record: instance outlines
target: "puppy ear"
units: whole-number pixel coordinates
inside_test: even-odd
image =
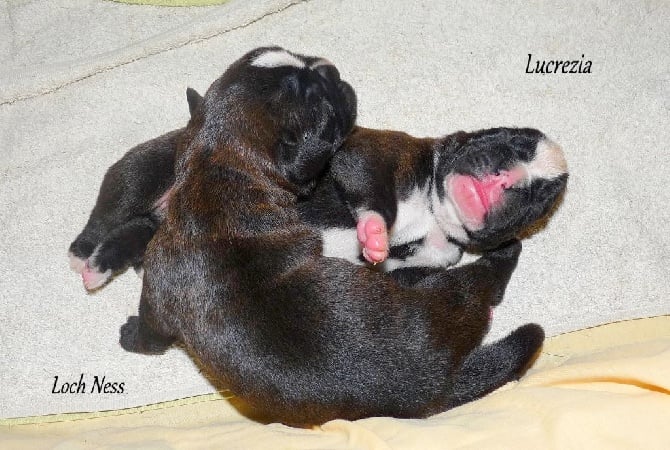
[[[189,111],[192,118],[194,113],[198,107],[202,104],[203,98],[195,89],[188,87],[186,91],[187,100],[189,107]]]

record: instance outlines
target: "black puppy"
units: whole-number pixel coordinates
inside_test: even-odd
[[[354,262],[366,260],[373,263],[385,262],[380,267],[386,272],[400,267],[444,267],[455,264],[461,258],[464,248],[480,251],[493,248],[517,236],[528,227],[547,215],[565,189],[568,176],[566,162],[561,149],[537,129],[497,128],[470,133],[460,132],[438,139],[416,138],[400,132],[372,130],[358,127],[331,161],[330,170],[320,183],[315,193],[299,205],[303,218],[323,230],[324,255],[341,257]]]
[[[209,89],[178,144],[175,184],[169,195],[166,217],[147,248],[139,317],[131,317],[121,330],[120,344],[127,350],[144,353],[161,353],[178,340],[213,374],[248,404],[285,423],[304,426],[337,418],[356,419],[369,416],[424,417],[476,398],[517,377],[538,350],[544,337],[539,325],[524,325],[499,342],[479,347],[488,326],[489,308],[501,299],[520,252],[519,242],[485,254],[476,262],[446,271],[441,270],[417,281],[414,288],[403,287],[386,275],[338,258],[323,257],[320,232],[299,218],[298,197],[306,194],[354,124],[356,99],[352,88],[339,78],[336,68],[325,60],[297,55],[278,48],[255,49],[233,64]]]

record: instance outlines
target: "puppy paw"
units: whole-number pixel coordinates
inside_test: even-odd
[[[100,271],[98,267],[95,266],[91,267],[90,260],[86,260],[84,269],[81,272],[81,274],[84,286],[88,291],[91,291],[97,289],[105,284],[110,278],[113,272],[109,269],[103,272]]]
[[[103,285],[108,281],[112,274],[111,270],[109,270],[102,272],[95,265],[95,263],[91,263],[92,257],[85,259],[80,258],[69,252],[69,264],[71,269],[76,273],[81,275],[85,289],[89,291],[95,290]]]
[[[121,326],[120,331],[119,343],[124,350],[131,352],[136,352],[138,349],[138,340],[139,318],[136,316],[130,316],[125,324]]]
[[[388,236],[388,232],[384,218],[376,212],[369,211],[360,215],[357,225],[357,234],[364,258],[370,263],[375,264],[383,262],[388,256],[389,247]]]

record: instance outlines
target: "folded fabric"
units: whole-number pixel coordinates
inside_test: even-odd
[[[12,449],[59,446],[65,448],[105,447],[266,449],[270,448],[313,449],[524,449],[559,448],[656,449],[667,448],[670,438],[670,430],[667,425],[670,411],[670,315],[653,318],[616,323],[557,336],[548,340],[537,363],[520,382],[511,383],[484,398],[427,419],[407,420],[372,418],[354,422],[335,420],[312,430],[295,429],[278,424],[263,425],[246,418],[221,395],[210,395],[147,407],[103,413],[38,417],[0,422],[0,447]]]

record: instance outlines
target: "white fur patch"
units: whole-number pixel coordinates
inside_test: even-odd
[[[328,65],[332,66],[333,64],[332,62],[324,58],[320,58],[315,62],[310,65],[311,70],[321,66]]]
[[[96,261],[101,245],[102,244],[98,244],[91,255],[88,260],[88,266],[81,272],[84,285],[87,290],[95,290],[107,282],[112,274],[111,268],[104,272],[100,272]]]
[[[70,267],[74,272],[78,273],[82,273],[85,268],[86,264],[86,260],[84,260],[80,258],[75,256],[70,252],[68,254]]]
[[[431,211],[430,202],[428,196],[428,187],[421,189],[417,188],[410,194],[408,198],[399,202],[397,208],[397,213],[395,222],[389,231],[389,242],[391,246],[411,242],[426,236],[435,224],[435,219]]]
[[[415,254],[403,260],[390,258],[383,262],[380,267],[384,271],[390,271],[400,267],[447,267],[453,265],[461,259],[461,251],[459,247],[447,241],[442,226],[436,219],[431,210],[431,199],[428,194],[428,188],[422,189],[417,188],[406,199],[399,202],[397,212],[396,220],[393,226],[388,230],[390,246],[404,244],[425,238],[424,244],[420,246]],[[329,257],[339,257],[359,265],[365,264],[359,259],[361,249],[357,236],[357,230],[353,228],[346,229],[330,228],[322,231],[323,249],[323,255]],[[467,237],[451,205],[448,214],[453,222],[449,227],[451,235],[457,236],[466,243]],[[357,213],[359,218],[371,212],[361,208]]]
[[[430,230],[423,245],[419,247],[416,253],[403,260],[398,260],[390,258],[383,263],[381,267],[383,271],[391,271],[403,267],[448,267],[454,265],[460,260],[462,253],[459,247],[452,243],[447,241],[442,230],[435,224],[434,228]]]
[[[323,255],[327,257],[335,257],[342,258],[359,265],[364,264],[358,258],[361,253],[361,249],[358,241],[356,228],[348,228],[346,229],[334,228],[322,230],[323,250]]]
[[[272,68],[284,66],[292,66],[298,68],[305,68],[306,66],[305,62],[296,56],[284,50],[272,50],[263,53],[256,57],[251,63],[252,66],[267,68]]]
[[[567,173],[567,162],[560,146],[548,139],[542,139],[537,146],[534,159],[528,163],[524,164],[526,170],[531,179],[536,178],[553,179]]]

